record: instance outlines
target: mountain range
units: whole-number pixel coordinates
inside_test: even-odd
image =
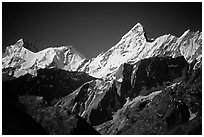
[[[88,59],[83,55],[71,46],[52,47],[39,51],[29,42],[21,39],[13,45],[7,47],[2,59],[2,65],[3,117],[3,133],[8,134],[110,134],[202,134],[202,32],[194,32],[187,30],[179,37],[168,34],[159,37],[155,39],[148,39],[142,25],[138,22],[134,27],[127,32],[116,45],[94,58]],[[19,129],[21,118],[25,125],[33,125],[37,129],[26,133],[22,132],[26,129]],[[21,113],[27,116],[30,120],[24,121]],[[18,112],[16,115],[8,106]],[[87,128],[86,132],[82,132],[85,127]],[[14,120],[14,115],[18,120]]]

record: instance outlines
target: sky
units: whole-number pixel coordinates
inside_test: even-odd
[[[92,2],[83,3],[79,2],[75,3],[68,2],[64,3],[60,2],[48,3],[42,3],[20,2],[16,3],[10,2],[2,2],[2,52],[4,52],[6,46],[13,44],[21,38],[31,42],[40,50],[50,47],[55,47],[63,45],[71,45],[86,57],[89,58],[95,57],[102,52],[106,51],[113,46],[138,22],[142,24],[144,28],[148,38],[156,38],[159,36],[166,34],[171,34],[179,37],[188,29],[195,31],[202,31],[202,2],[186,3],[171,3],[167,2],[163,3],[156,2],[152,3],[147,2],[143,3],[135,2],[115,2],[111,3],[99,2],[90,3]]]

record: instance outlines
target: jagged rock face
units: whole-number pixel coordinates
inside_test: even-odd
[[[116,85],[118,85],[117,90],[119,92],[117,92],[123,99],[124,102],[126,100],[124,100],[127,96],[128,91],[130,91],[132,87],[132,78],[131,80],[133,71],[133,66],[129,64],[126,64],[126,62],[123,66],[123,72],[121,76],[123,77],[122,80],[121,84],[120,82]]]
[[[92,125],[98,125],[104,122],[112,119],[112,113],[115,112],[122,107],[125,102],[126,101],[124,91],[126,87],[131,88],[130,82],[129,81],[131,80],[131,76],[132,66],[128,64],[124,64],[121,69],[122,69],[123,81],[119,82],[115,80],[103,79],[99,79],[88,82],[84,84],[75,91],[69,95],[60,100],[56,105],[68,109],[74,113],[79,115],[87,119],[88,122]],[[129,87],[127,86],[129,83]]]
[[[93,109],[90,114],[88,119],[90,123],[94,126],[101,124],[107,121],[112,119],[112,113],[115,112],[122,107],[123,103],[123,98],[118,95],[116,91],[118,91],[117,90],[114,84],[113,84],[111,88],[107,91],[105,95],[101,100],[97,107],[98,108]]]
[[[175,58],[167,57],[154,57],[142,60],[138,63],[139,65],[137,70],[134,76],[132,88],[130,92],[128,93],[130,98],[133,98],[139,95],[148,95],[151,90],[159,89],[170,84],[174,81],[180,81],[179,78],[181,79],[181,80],[185,78],[187,73],[188,67],[189,66],[186,60],[182,56],[180,57]]]
[[[24,75],[28,73],[33,75],[37,75],[37,71],[38,69],[51,68],[53,67],[71,71],[76,71],[81,64],[82,64],[85,59],[86,58],[72,47],[71,46],[67,47],[66,46],[53,48],[48,48],[41,51],[35,53],[25,48],[26,44],[22,39],[18,41],[18,42],[11,46],[6,48],[6,50],[4,56],[2,60],[2,69],[5,70],[8,68],[12,68],[14,70],[7,72],[3,72],[15,77],[18,77]]]
[[[89,81],[93,80],[94,78],[84,73],[72,72],[68,72],[64,70],[61,70],[53,68],[54,69],[42,69],[38,70],[38,74],[35,78],[31,75],[27,74],[16,79],[8,81],[3,82],[3,90],[6,92],[13,92],[20,95],[26,95],[24,94],[31,95],[42,96],[47,102],[52,104],[54,103],[60,98],[70,94],[80,86],[86,82]]]
[[[93,119],[89,119],[92,114],[92,110],[97,109],[102,105],[102,106],[108,104],[103,101],[104,96],[106,96],[109,94],[107,93],[112,94],[110,89],[112,84],[112,81],[99,80],[95,80],[85,83],[80,87],[72,93],[69,95],[58,101],[60,102],[56,103],[56,106],[61,106],[59,107],[65,108],[76,114],[81,116],[85,118],[90,122],[90,120],[92,121]],[[96,116],[95,114],[94,116]]]
[[[194,70],[194,74],[192,73],[190,77],[195,80],[187,79],[184,81],[177,82],[166,87],[160,90],[155,91],[148,95],[144,95],[138,96],[132,100],[128,100],[123,106],[122,108],[117,111],[114,115],[112,120],[95,127],[102,134],[201,134],[202,128],[202,121],[201,123],[202,115],[202,108],[201,104],[202,100],[201,93],[202,95],[202,80],[201,69],[196,69],[198,70]],[[186,84],[190,82],[192,84]]]

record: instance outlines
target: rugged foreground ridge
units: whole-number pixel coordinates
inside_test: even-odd
[[[18,128],[21,123],[32,125],[32,132],[26,134],[202,134],[202,32],[192,32],[188,30],[180,37],[178,38],[169,34],[159,37],[153,41],[149,41],[142,25],[138,23],[126,34],[122,38],[118,43],[107,51],[100,54],[95,58],[88,60],[81,54],[72,47],[65,47],[49,48],[35,53],[24,47],[25,43],[22,39],[15,44],[7,48],[3,60],[3,91],[3,134],[23,134],[24,128],[30,128],[25,126],[20,129]],[[26,115],[30,120],[25,121],[21,115]],[[14,115],[13,110],[19,111]]]

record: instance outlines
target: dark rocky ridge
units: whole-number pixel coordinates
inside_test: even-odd
[[[34,118],[49,134],[54,135],[69,135],[67,134],[76,135],[96,135],[101,134],[98,132],[83,118],[70,112],[70,111],[60,107],[56,106],[51,106],[53,107],[48,106],[44,100],[42,99],[40,99],[35,96],[23,96],[25,97],[21,97],[20,100],[25,106],[26,110],[26,112]],[[32,99],[32,104],[31,102]]]
[[[3,91],[2,96],[3,100],[2,104],[3,112],[2,116],[3,122],[3,134],[28,134],[26,135],[34,134],[32,135],[41,134],[99,134],[91,125],[87,123],[85,119],[73,114],[58,107],[52,107],[53,100],[58,99],[66,95],[75,90],[79,86],[85,82],[94,78],[84,74],[86,73],[67,72],[63,70],[53,69],[45,70],[39,70],[37,78],[27,74],[19,78],[12,80],[2,82],[3,87]],[[55,85],[52,87],[48,86],[51,84]],[[59,80],[63,80],[60,83]],[[57,92],[61,90],[63,92]],[[61,113],[64,111],[66,113]]]
[[[48,134],[42,127],[42,126],[35,121],[31,116],[27,114],[24,108],[24,106],[18,99],[18,95],[14,93],[10,92],[8,92],[3,89],[2,92],[2,133],[4,135],[27,135],[31,134],[40,135],[44,135]],[[4,83],[3,86],[5,86]]]
[[[19,95],[32,95],[41,96],[49,103],[53,103],[61,97],[63,97],[71,93],[84,83],[88,81],[90,81],[94,79],[94,78],[82,72],[68,72],[64,70],[61,70],[53,68],[54,69],[41,69],[37,71],[38,75],[35,77],[29,74],[27,74],[16,79],[8,81],[4,81],[3,84],[3,90],[6,92],[13,92]]]
[[[144,94],[144,99],[136,98],[132,100],[133,102],[124,106],[113,115],[113,119],[98,126],[95,128],[102,134],[201,134],[202,132],[202,104],[202,75],[201,68],[196,69],[192,70],[193,65],[190,65],[188,69],[193,71],[187,71],[187,78],[186,76],[178,81],[179,80],[175,81],[167,86],[163,86],[163,88],[157,89],[156,93],[159,89],[160,93],[150,98]],[[152,92],[154,91],[148,90]]]
[[[150,94],[152,88],[154,91],[155,89],[170,85],[173,81],[179,78],[181,78],[181,80],[180,81],[185,78],[187,74],[188,66],[189,66],[187,62],[184,58],[185,57],[181,56],[176,58],[166,57],[154,57],[146,59],[144,59],[137,63],[139,64],[139,65],[137,70],[134,76],[132,87],[128,94],[128,97],[133,98],[139,95],[146,95]]]

